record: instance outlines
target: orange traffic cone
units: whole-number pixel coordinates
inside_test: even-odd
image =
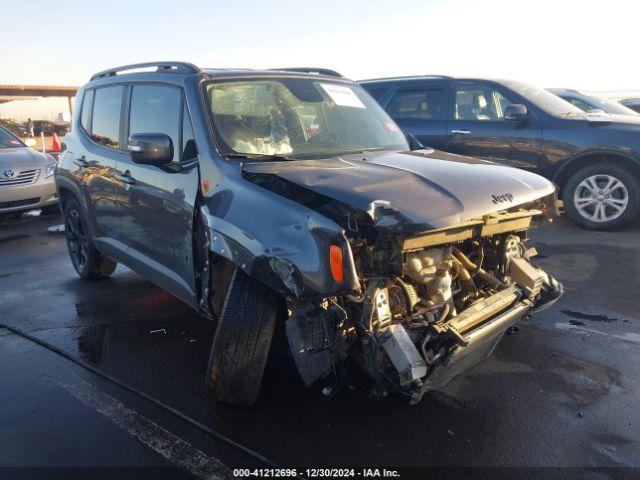
[[[54,132],[52,138],[52,152],[60,152],[61,148],[58,137],[56,132]]]

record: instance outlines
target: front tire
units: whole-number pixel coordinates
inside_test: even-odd
[[[109,277],[115,270],[117,263],[101,254],[95,247],[92,242],[86,227],[86,222],[79,204],[75,199],[71,199],[66,203],[64,216],[65,224],[65,236],[70,257],[74,268],[80,277],[87,280],[95,280]]]
[[[637,216],[639,208],[639,179],[627,169],[616,164],[602,163],[585,167],[573,174],[568,180],[563,191],[563,200],[566,213],[574,222],[587,229],[594,230],[613,230],[621,228],[631,222]]]
[[[216,332],[210,357],[208,376],[209,383],[219,401],[244,406],[253,405],[257,400],[265,367],[267,362],[280,306],[279,297],[274,291],[236,267],[229,284],[221,314],[218,319]]]

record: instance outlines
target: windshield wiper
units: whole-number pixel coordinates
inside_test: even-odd
[[[297,158],[274,154],[275,155],[261,154],[251,154],[232,153],[223,155],[227,158],[234,159],[256,160],[261,161],[294,161],[298,160]]]

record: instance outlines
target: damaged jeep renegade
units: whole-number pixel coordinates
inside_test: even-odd
[[[413,403],[487,357],[507,330],[519,320],[553,304],[563,293],[562,284],[531,263],[536,249],[527,246],[527,231],[552,220],[556,210],[554,185],[536,174],[422,147],[400,129],[360,86],[330,70],[301,68],[259,71],[202,69],[182,62],[158,62],[117,68],[98,73],[78,93],[78,107],[54,178],[64,211],[67,244],[73,267],[83,279],[107,278],[121,262],[190,305],[217,324],[206,378],[220,401],[249,406],[256,402],[275,331],[286,335],[293,359],[305,384],[339,385],[355,374],[376,398],[391,393],[405,396]]]

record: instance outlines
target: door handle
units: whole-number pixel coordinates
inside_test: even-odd
[[[458,129],[454,129],[450,131],[452,132],[450,133],[454,134],[467,135],[471,133],[471,131],[470,130]]]
[[[129,171],[128,170],[121,174],[116,175],[116,179],[126,184],[132,185],[136,183],[136,179],[131,176]]]
[[[86,160],[85,156],[82,156],[82,157],[74,159],[73,162],[73,163],[79,167],[84,168],[89,167],[90,165],[90,163]]]

